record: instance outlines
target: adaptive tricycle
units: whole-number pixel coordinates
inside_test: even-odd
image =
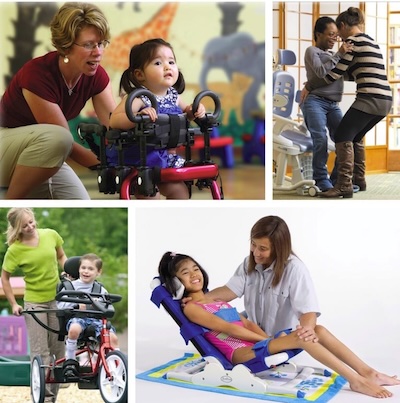
[[[67,321],[73,316],[83,317],[87,316],[100,319],[102,323],[100,338],[95,338],[94,329],[89,326],[78,341],[78,347],[76,354],[79,365],[78,370],[74,372],[64,365],[66,358],[55,359],[54,357],[49,365],[44,364],[42,358],[38,355],[33,358],[31,368],[31,395],[33,403],[43,403],[45,399],[46,384],[57,383],[77,383],[79,389],[99,389],[103,400],[107,403],[123,403],[127,402],[128,379],[127,374],[128,369],[127,358],[121,351],[113,349],[110,343],[110,332],[111,324],[109,320],[114,314],[113,303],[121,300],[122,296],[114,294],[104,294],[93,292],[89,293],[68,289],[61,289],[56,296],[57,301],[70,302],[77,305],[76,307],[55,310],[60,322],[59,330],[50,328],[39,319],[36,315],[51,310],[24,310],[23,314],[29,314],[44,328],[59,335],[59,340],[63,340],[67,334],[66,325]],[[79,304],[86,304],[87,310],[78,310]]]

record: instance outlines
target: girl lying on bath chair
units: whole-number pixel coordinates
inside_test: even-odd
[[[234,364],[244,363],[244,365],[256,360],[263,360],[270,355],[290,349],[302,349],[309,353],[312,357],[344,377],[349,383],[351,390],[378,398],[392,397],[392,393],[382,386],[387,385],[400,385],[400,380],[395,376],[391,377],[372,368],[363,361],[325,328],[318,324],[315,329],[318,339],[311,340],[299,338],[296,330],[287,329],[277,333],[273,338],[254,323],[248,320],[227,303],[223,301],[217,301],[207,298],[208,276],[202,267],[191,257],[187,255],[168,252],[163,255],[159,265],[159,274],[163,281],[166,288],[171,294],[175,295],[179,287],[183,284],[185,297],[192,298],[183,308],[183,312],[189,320],[207,329],[205,336],[228,360]]]

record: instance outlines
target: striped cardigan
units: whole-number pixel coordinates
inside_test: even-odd
[[[311,91],[316,88],[329,84],[342,77],[351,81],[355,81],[357,86],[356,93],[356,99],[351,107],[374,115],[385,116],[389,113],[392,105],[392,91],[387,80],[387,76],[383,59],[379,46],[373,39],[364,33],[361,33],[354,36],[348,37],[347,40],[352,41],[354,45],[353,51],[345,54],[343,58],[339,61],[334,69],[323,78],[312,78],[306,85],[307,90]]]

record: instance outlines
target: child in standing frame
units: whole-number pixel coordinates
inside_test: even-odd
[[[158,106],[158,113],[173,114],[186,113],[189,120],[205,117],[205,106],[200,103],[197,111],[192,111],[192,105],[185,104],[179,95],[185,90],[184,78],[177,65],[175,56],[172,46],[159,37],[147,41],[141,44],[133,46],[130,53],[130,66],[123,74],[121,80],[121,90],[127,94],[138,88],[146,88],[155,95]],[[171,167],[175,168],[180,167],[184,164],[183,158],[179,157],[174,149],[165,150],[157,150],[152,147],[147,147],[147,162],[149,166],[164,168]],[[163,183],[158,185],[160,193],[168,199],[189,199],[189,192],[184,182],[176,182],[172,183]],[[125,105],[127,96],[126,94],[111,116],[110,121],[110,127],[121,129],[131,129],[134,125],[128,118],[125,111]],[[147,97],[135,98],[132,104],[132,113],[137,114],[148,115],[154,122],[157,118],[157,114],[150,101]],[[135,145],[126,150],[125,159],[130,164],[135,165],[139,164],[139,147]],[[109,152],[108,158],[111,162],[116,161],[116,150]],[[136,194],[137,199],[142,196]],[[154,197],[159,198],[159,193]]]

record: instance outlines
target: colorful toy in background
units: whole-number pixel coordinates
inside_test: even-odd
[[[22,316],[18,317],[13,315],[9,315],[9,312],[7,308],[2,308],[0,315],[0,356],[27,355],[28,353],[28,345],[27,332],[24,318]],[[16,276],[11,278],[10,283],[16,298],[22,298],[25,291],[25,283],[23,277]],[[6,299],[1,280],[0,278],[0,299]]]
[[[24,318],[11,315],[3,315],[3,311],[0,317],[0,356],[27,355],[28,351],[27,331]]]
[[[0,317],[0,385],[5,386],[30,386],[30,365],[29,348],[25,320],[23,316],[17,317],[12,315],[8,315],[8,311],[5,307],[1,312]],[[18,294],[18,290],[21,289],[23,295],[24,283],[22,278],[14,278],[18,282],[14,284]],[[0,283],[0,299],[2,295],[1,280]]]
[[[265,111],[256,111],[252,113],[254,120],[254,126],[253,130],[251,134],[247,133],[242,136],[243,142],[243,146],[242,150],[243,160],[246,163],[251,163],[252,159],[254,156],[258,157],[261,163],[265,165]]]

